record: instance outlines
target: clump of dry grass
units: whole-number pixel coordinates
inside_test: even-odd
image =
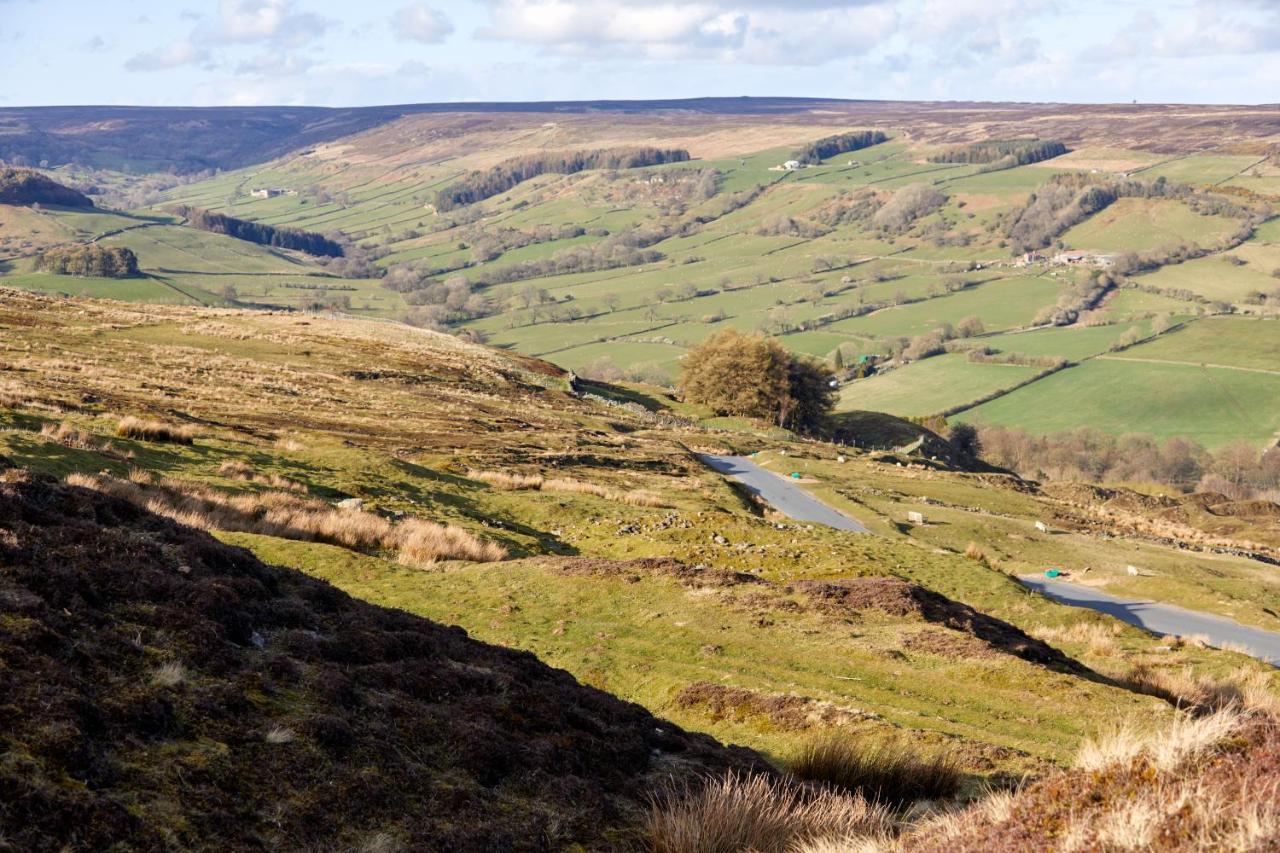
[[[187,675],[186,670],[182,663],[177,661],[172,661],[161,665],[152,676],[152,683],[158,686],[171,687],[177,686],[185,681]]]
[[[669,505],[660,497],[646,490],[616,491],[600,485],[567,478],[546,478],[540,475],[513,474],[509,472],[469,470],[467,476],[472,479],[484,482],[497,488],[510,491],[525,490],[587,494],[605,499],[639,507],[661,508]]]
[[[858,793],[877,802],[899,807],[924,799],[940,799],[954,796],[961,786],[963,775],[958,762],[950,753],[940,750],[922,751],[894,737],[863,741],[838,732],[826,732],[805,743],[790,761],[788,769],[797,778],[822,783],[845,791]]]
[[[410,519],[397,526],[399,559],[403,563],[416,566],[429,566],[441,559],[458,559],[480,562],[500,561],[508,555],[506,549],[494,542],[483,540],[458,527],[442,525],[419,519]]]
[[[988,558],[984,550],[975,542],[971,541],[967,545],[963,553],[966,558],[984,565],[988,564]]]
[[[1109,626],[1094,622],[1080,622],[1065,628],[1046,626],[1039,626],[1029,631],[1033,637],[1052,643],[1068,642],[1084,644],[1087,648],[1087,653],[1096,657],[1110,657],[1116,655],[1120,650],[1114,636],[1123,630],[1119,623]]]
[[[1273,714],[1229,708],[1201,717],[1181,713],[1167,728],[1124,728],[1085,745],[1073,770],[1050,775],[1014,793],[996,793],[965,809],[934,816],[911,827],[892,844],[894,850],[973,850],[1038,849],[1041,845],[1062,851],[1111,850],[1236,851],[1271,849],[1280,834],[1280,775],[1274,771],[1280,758],[1280,724]]]
[[[887,810],[859,796],[799,784],[794,781],[761,775],[730,775],[707,781],[700,789],[675,788],[659,796],[652,805],[646,826],[649,848],[654,853],[736,853],[747,850],[763,853],[784,853],[824,839],[851,840],[869,836],[886,836],[891,826]]]
[[[264,738],[265,742],[275,745],[284,745],[293,742],[296,738],[296,734],[293,729],[282,726],[273,726],[265,733]]]
[[[40,432],[43,437],[67,447],[78,449],[102,452],[109,452],[114,449],[112,445],[94,434],[77,428],[65,422],[55,423],[50,422],[43,425]]]
[[[472,470],[466,475],[471,479],[483,482],[503,490],[540,490],[545,482],[544,478],[538,475],[525,475],[496,471],[478,471]]]
[[[126,416],[119,421],[116,430],[117,436],[152,442],[187,444],[192,444],[197,432],[192,425],[177,425],[155,420],[148,420],[132,416]]]
[[[1095,739],[1087,740],[1077,755],[1075,767],[1086,770],[1100,770],[1112,765],[1127,764],[1143,756],[1158,770],[1169,771],[1194,758],[1227,739],[1242,722],[1242,713],[1234,708],[1227,708],[1199,718],[1185,714],[1179,715],[1170,726],[1159,730],[1142,730],[1128,724]]]
[[[615,493],[612,498],[625,504],[638,507],[661,508],[669,505],[656,495],[644,490],[633,490],[619,494]]]
[[[356,550],[395,551],[401,563],[425,568],[443,559],[490,561],[505,559],[507,552],[501,545],[480,539],[462,528],[411,518],[396,525],[376,514],[361,510],[338,510],[324,502],[280,491],[233,495],[200,484],[167,478],[157,480],[145,472],[132,473],[128,480],[105,475],[71,474],[66,483],[110,494],[187,525],[204,529],[246,532],[304,541],[320,541]]]
[[[249,479],[254,473],[253,467],[242,461],[231,459],[223,462],[219,467],[218,472],[221,476],[233,479]]]
[[[1280,698],[1272,686],[1275,677],[1273,673],[1243,666],[1224,678],[1217,678],[1196,674],[1189,666],[1172,671],[1139,664],[1118,680],[1125,688],[1149,695],[1156,696],[1179,706],[1193,709],[1216,710],[1233,707],[1261,711],[1280,717]]]
[[[245,481],[268,486],[274,489],[278,489],[300,493],[307,493],[307,486],[277,474],[260,475],[256,473],[253,467],[242,461],[233,459],[225,461],[219,466],[218,473],[225,478]]]

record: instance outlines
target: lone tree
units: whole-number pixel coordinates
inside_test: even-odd
[[[768,419],[780,426],[800,431],[815,430],[834,406],[837,391],[830,386],[834,375],[827,366],[813,359],[789,353],[776,339],[742,333],[730,329],[718,333],[690,352],[684,359],[680,388],[686,401],[708,406],[718,414]]]
[[[981,442],[978,431],[973,425],[961,422],[952,426],[949,435],[949,442],[958,454],[969,459],[976,459],[980,456],[982,449]]]

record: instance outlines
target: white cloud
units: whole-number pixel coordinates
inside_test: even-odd
[[[392,27],[400,38],[426,43],[441,43],[455,30],[448,16],[422,2],[399,8],[393,17]]]
[[[235,73],[239,75],[273,76],[277,77],[292,76],[304,73],[314,66],[314,62],[307,57],[297,54],[264,53],[241,62],[236,66]]]
[[[532,44],[548,52],[603,59],[702,60],[759,64],[802,65],[820,64],[841,56],[863,53],[882,40],[890,37],[900,24],[893,0],[862,0],[858,3],[817,0],[788,5],[776,0],[756,0],[641,3],[630,0],[490,0],[490,23],[476,34],[481,38]]]
[[[1280,50],[1280,6],[1269,0],[1197,0],[1191,8],[1181,13],[1142,11],[1135,14],[1128,25],[1117,34],[1109,46],[1109,51],[1118,58],[1154,56],[1180,58],[1227,55],[1231,56],[1270,53]]]
[[[209,52],[186,39],[182,39],[150,51],[137,54],[125,62],[124,66],[127,71],[142,72],[165,70],[193,64],[209,62]]]
[[[313,40],[324,34],[332,22],[314,13],[297,11],[292,0],[219,0],[217,24],[210,30],[202,28],[197,32],[209,32],[215,40],[230,43],[268,42],[280,46],[296,47]]]

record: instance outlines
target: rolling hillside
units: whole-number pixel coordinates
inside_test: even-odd
[[[1018,427],[1038,433],[1094,427],[1111,432],[1186,437],[1212,450],[1242,440],[1264,449],[1280,432],[1273,405],[1280,377],[1236,354],[1200,367],[1197,327],[1232,314],[1264,350],[1280,307],[1280,260],[1266,179],[1274,164],[1275,114],[1266,108],[1095,107],[956,105],[711,99],[681,104],[478,105],[465,111],[429,105],[354,111],[208,113],[210,140],[231,135],[216,122],[262,122],[262,138],[246,134],[242,156],[259,162],[167,190],[153,209],[131,213],[0,209],[24,233],[7,236],[6,282],[35,290],[168,303],[326,309],[444,329],[548,360],[586,376],[670,384],[688,350],[723,328],[764,332],[796,351],[835,363],[877,362],[877,375],[842,385],[841,407]],[[646,167],[541,174],[482,201],[442,212],[434,206],[442,191],[517,160],[640,146],[687,151],[693,160]],[[176,203],[343,239],[347,257],[333,263],[193,231],[162,212]],[[106,283],[36,274],[31,259],[44,246],[94,239],[135,250],[145,279]],[[974,162],[956,153],[977,142],[1026,139],[1061,140],[1069,153],[1026,165]],[[780,166],[807,144],[857,127],[882,131],[889,140],[788,172]],[[14,115],[49,129],[72,127],[73,113]],[[184,116],[157,111],[138,113],[136,127],[159,128]],[[1088,186],[1105,198],[1099,209],[1078,210],[1067,203]],[[1017,262],[1026,247],[1039,246],[1044,260]],[[71,182],[97,179],[74,170],[54,171]],[[108,132],[78,144],[114,144]],[[965,319],[969,336],[947,340]]]
[[[1028,593],[1014,578],[1053,566],[1118,594],[1157,598],[1275,631],[1280,594],[1268,579],[1280,549],[1274,515],[1206,495],[1179,506],[1129,493],[1059,489],[876,449],[856,451],[732,424],[646,389],[576,382],[556,365],[430,331],[353,318],[66,299],[0,290],[0,503],[4,503],[4,583],[21,614],[0,624],[8,695],[26,704],[58,684],[56,715],[20,713],[3,744],[29,758],[4,781],[34,813],[0,809],[4,837],[34,844],[256,839],[489,849],[605,848],[646,839],[647,802],[670,782],[752,765],[772,775],[828,730],[867,744],[895,738],[948,755],[960,772],[959,803],[1023,777],[1053,780],[1089,738],[1124,718],[1174,725],[1176,705],[1198,704],[1212,682],[1274,689],[1274,670],[1235,652],[1164,638]],[[697,461],[694,450],[746,453],[869,526],[870,536],[788,521]],[[859,420],[865,435],[916,435],[875,414]],[[52,808],[95,819],[50,824]],[[95,692],[105,677],[114,686],[109,702]],[[430,805],[448,793],[448,819]]]

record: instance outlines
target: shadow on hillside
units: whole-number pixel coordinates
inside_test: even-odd
[[[655,396],[632,388],[628,388],[591,380],[586,380],[579,378],[577,382],[578,390],[587,393],[592,393],[617,402],[633,402],[651,411],[660,411],[669,408],[669,404]]]
[[[424,504],[438,503],[452,508],[460,514],[494,530],[511,533],[535,539],[548,552],[555,555],[574,556],[581,554],[578,549],[547,532],[523,523],[508,514],[498,514],[463,495],[447,492],[424,493],[414,487],[402,483],[397,485],[396,494],[410,493]],[[472,479],[432,469],[401,459],[391,459],[391,464],[403,474],[453,488],[471,491],[489,486]],[[523,548],[509,541],[507,543],[515,557],[536,556],[543,552]],[[371,490],[369,494],[378,494],[380,490]]]

